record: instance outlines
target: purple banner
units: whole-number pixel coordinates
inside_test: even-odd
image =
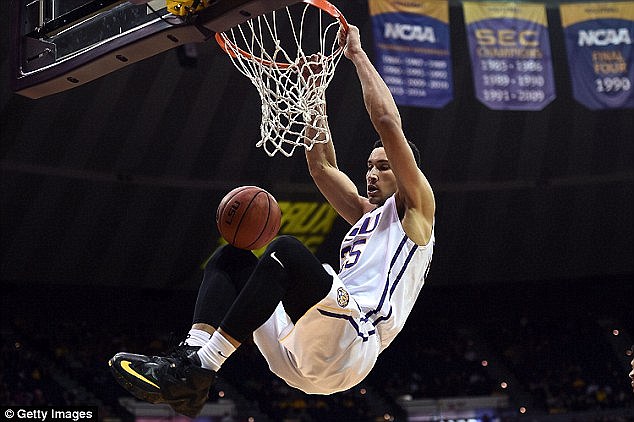
[[[465,21],[469,43],[475,89],[478,100],[489,108],[497,110],[541,110],[556,98],[545,8],[543,4],[531,4],[480,2],[464,2]]]
[[[377,69],[388,86],[397,104],[407,106],[441,108],[453,99],[453,82],[450,52],[448,18],[448,0],[416,0],[405,2],[394,0],[369,0],[369,7],[373,22],[373,29],[377,54],[376,65]]]
[[[614,3],[588,3],[560,5],[562,24],[564,31],[574,99],[591,110],[622,108],[634,108],[634,52],[632,46],[634,31],[634,2],[618,2]]]

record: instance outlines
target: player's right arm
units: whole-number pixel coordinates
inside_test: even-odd
[[[306,158],[311,177],[320,191],[341,217],[351,224],[356,223],[365,213],[374,208],[367,198],[360,196],[357,188],[350,178],[338,168],[334,146],[332,142],[325,143],[315,143],[311,150],[306,149]],[[323,128],[330,134],[327,121],[323,119],[322,121],[312,123]],[[316,131],[308,129],[308,136],[326,136],[323,134],[317,135]],[[319,107],[325,107],[324,103]]]

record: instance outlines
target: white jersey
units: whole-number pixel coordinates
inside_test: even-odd
[[[327,296],[310,309],[294,325],[281,302],[269,319],[254,332],[254,340],[267,361],[271,370],[290,385],[310,394],[329,394],[351,388],[364,379],[374,366],[380,352],[384,350],[402,329],[422,287],[431,262],[434,242],[434,231],[428,244],[424,246],[417,245],[406,236],[398,216],[394,195],[380,207],[366,214],[353,226],[344,239],[341,246],[340,271],[338,275],[328,264],[323,265],[327,272],[333,276],[333,284]]]
[[[341,244],[339,277],[362,310],[364,315],[363,319],[371,322],[377,329],[383,349],[389,345],[394,338],[402,329],[422,288],[432,260],[434,237],[433,228],[431,239],[426,246],[417,245],[406,235],[399,219],[394,194],[382,206],[366,214],[349,230]]]

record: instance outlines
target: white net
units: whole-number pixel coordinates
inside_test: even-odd
[[[337,35],[341,24],[337,18],[317,7],[306,4],[296,4],[254,18],[216,36],[238,70],[250,79],[257,89],[261,99],[262,118],[261,123],[261,139],[255,146],[260,147],[270,156],[280,153],[289,158],[298,146],[311,150],[315,143],[325,143],[330,141],[330,134],[327,129],[326,100],[325,93],[342,54]]]

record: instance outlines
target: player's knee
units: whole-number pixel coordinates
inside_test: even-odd
[[[271,242],[267,248],[267,251],[270,252],[279,251],[280,253],[289,252],[297,248],[304,248],[303,244],[296,238],[292,236],[288,235],[281,235]]]
[[[254,266],[257,262],[257,257],[250,251],[237,248],[229,244],[220,247],[216,250],[205,266],[205,272],[216,270],[220,270],[228,272],[232,271],[237,267],[241,267]]]

